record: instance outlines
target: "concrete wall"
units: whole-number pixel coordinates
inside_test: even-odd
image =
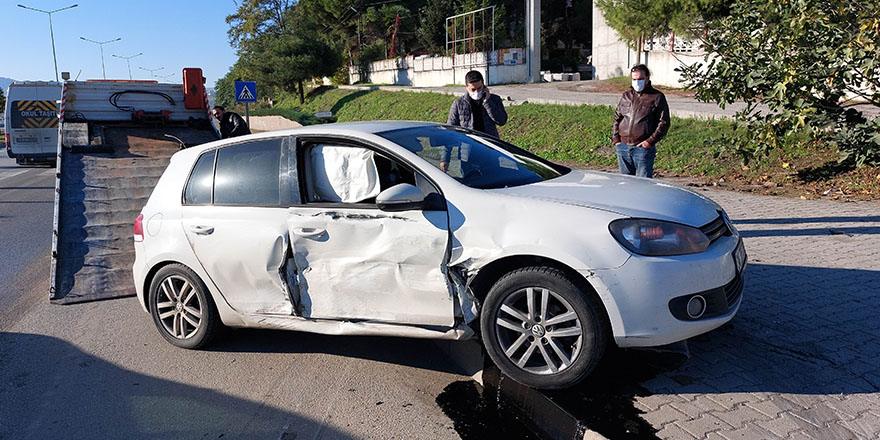
[[[593,5],[593,40],[592,63],[595,69],[595,79],[606,79],[611,77],[628,75],[630,67],[636,64],[637,55],[635,50],[630,49],[620,38],[618,33],[607,24],[600,9]],[[680,74],[674,70],[683,65],[691,65],[696,62],[703,61],[705,53],[700,50],[691,50],[687,52],[669,51],[671,43],[661,37],[659,44],[652,45],[651,50],[642,51],[641,61],[651,69],[653,84],[675,87],[681,87]]]
[[[635,64],[635,53],[625,43],[620,40],[618,33],[607,24],[600,9],[593,5],[592,47],[592,63],[594,67],[594,79],[607,79],[612,77],[628,75],[630,66]]]
[[[400,85],[419,87],[433,87],[464,83],[464,75],[471,70],[476,70],[481,72],[489,85],[515,83],[524,83],[527,77],[527,66],[521,49],[503,49],[489,53],[488,67],[485,53],[460,54],[454,57],[442,56],[429,57],[425,56],[415,57],[410,56],[394,59],[381,60],[371,63],[368,81],[372,83]],[[357,67],[350,67],[350,82],[354,83],[361,80]]]

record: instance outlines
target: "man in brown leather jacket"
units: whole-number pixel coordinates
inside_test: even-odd
[[[653,167],[656,151],[656,145],[667,133],[670,123],[669,108],[664,94],[651,86],[649,69],[643,64],[638,64],[631,69],[632,88],[624,92],[617,107],[614,117],[612,131],[612,140],[616,148],[620,173],[651,178],[653,174]]]

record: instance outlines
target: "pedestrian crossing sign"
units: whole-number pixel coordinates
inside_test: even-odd
[[[234,81],[235,96],[236,102],[256,102],[257,100],[256,81]]]

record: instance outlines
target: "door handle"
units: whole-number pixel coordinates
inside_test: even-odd
[[[294,230],[294,234],[301,237],[306,238],[313,238],[318,237],[326,232],[326,229],[316,228],[298,228]]]
[[[200,235],[209,235],[213,233],[214,231],[214,227],[205,225],[194,225],[196,226],[191,226],[190,229],[193,233]]]

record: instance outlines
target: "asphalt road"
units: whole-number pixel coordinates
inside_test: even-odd
[[[2,258],[0,262],[0,310],[4,310],[19,297],[19,289],[10,288],[18,281],[29,281],[37,283],[48,279],[49,269],[49,253],[51,249],[51,235],[53,218],[54,186],[54,168],[17,166],[14,160],[7,157],[5,149],[0,149],[0,247]],[[30,267],[35,264],[42,264],[42,279],[21,280],[21,275],[37,268]],[[48,298],[48,284],[44,282],[43,287]]]
[[[467,431],[458,432],[459,424],[449,418],[436,401],[461,401],[444,388],[467,379],[431,341],[381,337],[334,337],[282,331],[228,330],[209,351],[189,351],[173,347],[162,339],[134,298],[129,298],[72,305],[53,305],[48,302],[49,257],[53,208],[53,169],[16,167],[0,149],[0,254],[3,258],[0,268],[0,439],[83,438],[222,439],[428,438],[437,439],[467,437]]]

